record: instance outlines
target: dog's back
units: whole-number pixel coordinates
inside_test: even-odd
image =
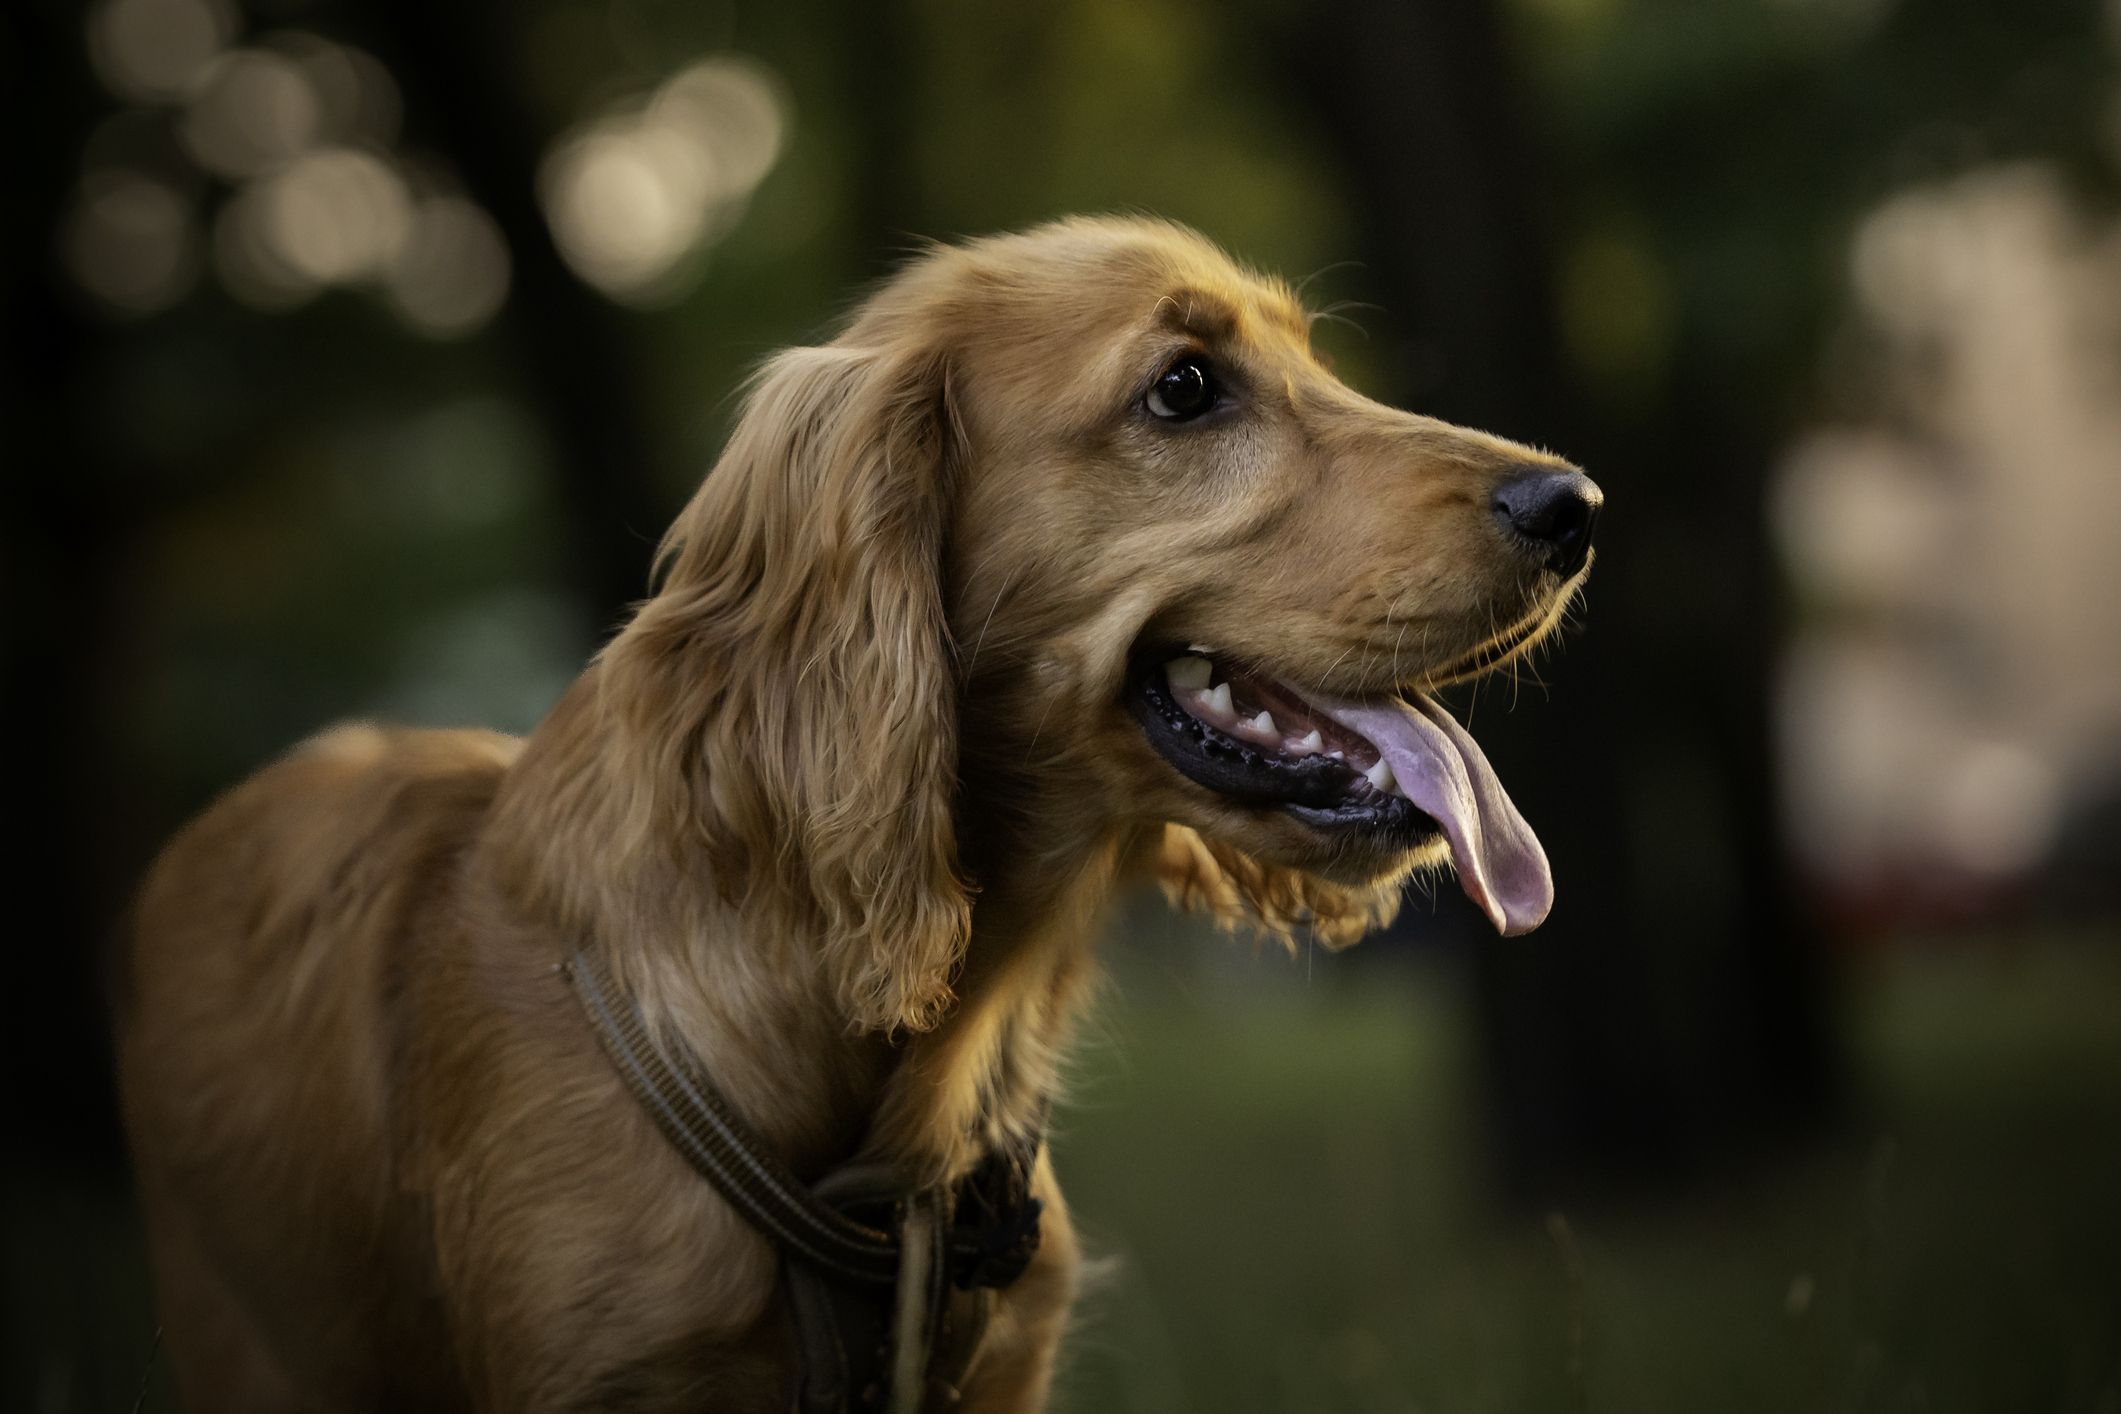
[[[432,1323],[405,1306],[404,1293],[434,1290],[432,1274],[395,1270],[424,1247],[394,1176],[407,1152],[397,1080],[404,1061],[403,950],[444,942],[451,924],[452,877],[519,742],[489,732],[406,732],[356,724],[325,733],[228,793],[172,840],[143,886],[127,951],[117,1041],[124,1108],[156,1260],[159,1302],[185,1389],[205,1407],[306,1406],[334,1402],[325,1390],[294,1390],[279,1365],[347,1372],[354,1400],[378,1396],[365,1372],[392,1369],[416,1388],[436,1372],[413,1368],[442,1358]],[[297,1315],[331,1308],[315,1299],[320,1285],[342,1300],[377,1293],[368,1317],[305,1329]]]

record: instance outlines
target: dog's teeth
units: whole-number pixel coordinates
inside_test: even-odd
[[[1290,748],[1293,753],[1302,755],[1315,754],[1323,750],[1323,741],[1320,732],[1314,729]]]
[[[1337,761],[1345,761],[1345,756],[1343,751],[1337,749],[1329,753],[1330,758]]]
[[[1234,717],[1234,710],[1230,686],[1227,682],[1206,690],[1200,700],[1204,709],[1224,720],[1228,720]]]
[[[1381,758],[1366,774],[1366,778],[1373,788],[1381,792],[1390,792],[1396,782],[1390,763]]]
[[[1212,665],[1206,658],[1188,656],[1171,659],[1165,665],[1167,680],[1173,690],[1184,691],[1197,691],[1207,689],[1212,673]]]
[[[1268,734],[1278,734],[1278,730],[1270,712],[1263,709],[1249,724],[1254,730]]]

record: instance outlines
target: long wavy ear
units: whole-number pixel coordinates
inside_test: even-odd
[[[1373,929],[1389,923],[1399,908],[1403,890],[1398,879],[1364,888],[1344,886],[1298,870],[1268,865],[1223,843],[1205,837],[1188,827],[1168,823],[1151,867],[1172,905],[1209,916],[1223,932],[1252,932],[1292,947],[1305,934],[1334,949],[1351,945]]]
[[[882,1030],[931,1026],[946,1005],[970,927],[970,898],[956,867],[957,684],[938,578],[953,462],[946,370],[939,356],[838,345],[785,351],[761,370],[727,450],[663,542],[660,589],[605,653],[604,696],[636,745],[637,770],[675,773],[691,785],[685,826],[703,833],[723,896],[781,927],[812,935],[852,1025]]]

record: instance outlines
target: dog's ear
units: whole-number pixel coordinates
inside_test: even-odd
[[[1399,878],[1366,887],[1341,885],[1298,870],[1268,864],[1185,826],[1168,824],[1150,867],[1172,905],[1209,916],[1224,932],[1251,931],[1293,948],[1300,937],[1311,937],[1332,949],[1348,946],[1395,917],[1403,892]]]
[[[659,590],[605,655],[605,696],[641,746],[686,776],[692,788],[686,827],[704,833],[724,896],[811,934],[852,1026],[880,1030],[931,1026],[951,998],[951,978],[969,934],[971,901],[958,871],[954,815],[958,740],[956,675],[939,582],[955,447],[945,365],[938,355],[835,345],[786,351],[762,369],[724,454],[664,541]]]

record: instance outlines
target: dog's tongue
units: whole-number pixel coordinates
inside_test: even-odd
[[[1364,736],[1379,750],[1411,803],[1439,822],[1449,840],[1461,888],[1503,935],[1514,936],[1534,930],[1545,919],[1554,899],[1549,865],[1540,843],[1508,797],[1477,743],[1437,701],[1419,694],[1411,701],[1362,704],[1314,701],[1337,721]]]

